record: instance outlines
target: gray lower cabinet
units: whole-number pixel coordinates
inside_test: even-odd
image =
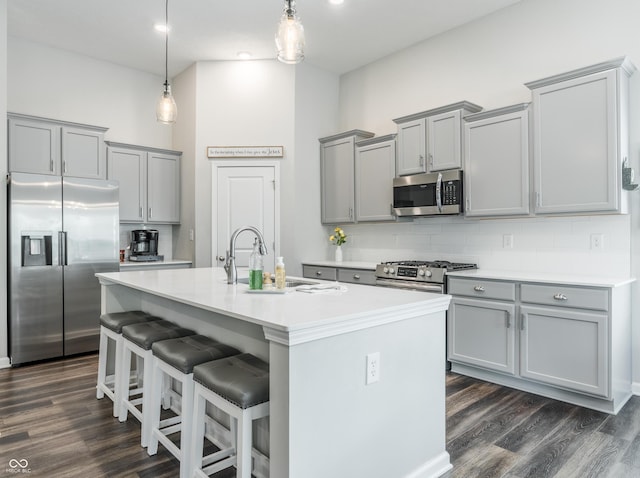
[[[447,318],[448,359],[452,362],[453,371],[616,414],[631,394],[630,352],[630,286],[610,287],[593,287],[562,284],[549,284],[477,278],[448,277],[449,293],[453,296]]]
[[[107,178],[119,180],[120,186],[120,221],[127,223],[172,224],[180,222],[180,152],[112,142],[107,142]]]
[[[369,269],[346,267],[324,266],[309,264],[303,264],[303,277],[307,278],[328,280],[369,285],[375,285],[376,280],[374,269]]]
[[[8,113],[9,171],[98,179],[106,179],[106,159],[104,137],[107,128],[67,122],[12,113]]]

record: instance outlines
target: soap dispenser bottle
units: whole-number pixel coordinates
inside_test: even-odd
[[[285,265],[282,257],[278,257],[277,262],[275,268],[275,288],[281,290],[285,289],[286,282]]]
[[[249,258],[249,288],[252,290],[261,290],[263,285],[263,260],[262,256],[259,251],[258,239],[256,239],[253,246],[253,250]]]

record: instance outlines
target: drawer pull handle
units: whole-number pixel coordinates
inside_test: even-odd
[[[316,275],[319,276],[323,275],[322,274],[322,271],[316,271]]]
[[[473,287],[473,290],[477,292],[483,292],[485,291],[484,287],[480,285],[477,285]]]
[[[556,300],[561,301],[565,301],[569,299],[562,293],[558,293],[553,296],[553,298]]]
[[[354,279],[358,280],[360,279],[360,275],[358,274],[354,274],[353,277]]]

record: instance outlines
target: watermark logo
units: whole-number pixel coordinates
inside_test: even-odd
[[[6,472],[11,473],[30,473],[31,471],[28,460],[24,458],[20,459],[13,458],[8,461],[8,468],[5,469]]]

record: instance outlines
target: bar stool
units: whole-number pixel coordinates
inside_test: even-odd
[[[196,335],[194,331],[179,326],[169,321],[161,319],[159,320],[125,326],[122,328],[123,346],[122,370],[120,383],[121,391],[121,400],[119,416],[119,422],[125,422],[129,411],[141,422],[141,445],[146,448],[149,438],[149,434],[150,394],[152,379],[152,344],[158,341],[171,339],[191,335]],[[133,353],[142,361],[143,374],[142,379],[142,387],[130,391],[128,377],[131,366],[131,359]],[[142,404],[142,412],[136,407]],[[142,393],[142,397],[133,397]]]
[[[235,465],[237,470],[236,477],[241,478],[250,478],[252,470],[252,421],[269,415],[269,364],[250,354],[246,353],[194,366],[193,376],[195,383],[192,446],[192,458],[193,476],[204,478],[219,471]],[[205,417],[207,402],[230,415],[232,443],[230,447],[203,457],[203,451],[205,431]]]
[[[120,370],[122,363],[122,327],[124,326],[151,320],[157,320],[160,318],[154,317],[143,311],[131,311],[101,314],[100,319],[100,337],[98,370],[98,374],[96,390],[96,399],[102,399],[105,395],[113,401],[113,417],[119,416],[119,390]],[[107,375],[109,339],[115,343],[114,362],[114,373],[111,375]]]
[[[239,354],[239,350],[203,335],[192,335],[184,337],[156,342],[152,344],[153,360],[153,372],[150,407],[150,416],[149,427],[150,433],[147,451],[149,455],[156,455],[159,442],[180,461],[180,478],[191,477],[190,471],[191,465],[190,443],[192,430],[194,381],[193,380],[193,367],[199,364]],[[174,394],[173,389],[166,385],[173,378],[181,383],[180,410],[171,409],[179,415],[160,421],[161,409],[161,401],[168,393],[163,394],[163,389],[168,390],[170,397]],[[180,446],[176,445],[168,436],[180,432]]]

